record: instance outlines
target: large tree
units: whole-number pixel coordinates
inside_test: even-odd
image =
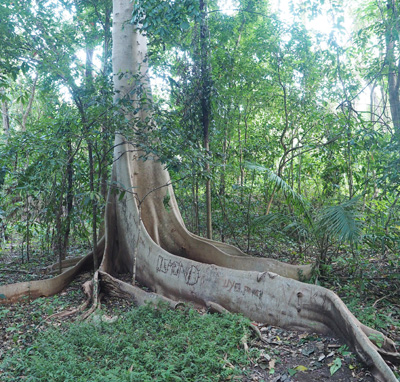
[[[115,138],[114,162],[105,219],[105,237],[99,242],[95,256],[103,259],[92,280],[94,307],[100,291],[133,299],[138,303],[155,299],[163,299],[174,305],[176,301],[188,301],[200,306],[206,306],[214,310],[241,312],[254,320],[293,329],[299,329],[322,333],[334,333],[344,339],[371,369],[377,381],[394,382],[398,380],[384,361],[382,355],[393,361],[399,358],[392,341],[381,334],[361,324],[350,312],[337,295],[327,289],[298,281],[302,277],[309,278],[311,266],[293,266],[273,260],[247,257],[233,246],[198,237],[187,230],[178,209],[168,172],[157,158],[142,151],[140,139],[154,122],[152,116],[152,99],[148,76],[147,47],[146,38],[138,32],[130,22],[132,7],[130,0],[113,0],[113,68],[115,100],[123,117],[127,121],[131,129],[118,132]],[[56,293],[66,286],[79,271],[91,264],[90,254],[68,271],[52,279],[0,286],[0,295],[5,303],[15,301],[24,296],[32,298]],[[118,279],[118,273],[132,273],[133,283],[129,284]],[[151,289],[153,293],[146,292],[134,285],[136,281]]]

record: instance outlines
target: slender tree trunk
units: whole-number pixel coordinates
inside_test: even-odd
[[[65,253],[63,250],[63,242],[62,237],[63,239],[62,230],[62,210],[63,190],[61,190],[60,198],[58,204],[56,213],[55,242],[54,247],[55,245],[56,254],[58,258],[58,263],[59,267],[58,269],[60,275],[62,272],[62,262],[65,258]]]
[[[192,225],[194,233],[199,234],[199,218],[198,197],[198,180],[196,176],[193,176],[192,179]]]
[[[1,104],[2,112],[2,114],[3,130],[7,140],[10,130],[10,123],[9,114],[8,105],[7,101],[3,101]]]
[[[199,182],[197,177],[196,176],[195,185],[195,233],[198,234],[200,233],[200,220],[199,201]]]
[[[238,121],[238,131],[239,159],[239,169],[240,173],[239,177],[240,193],[240,202],[243,203],[244,193],[244,172],[243,153],[242,132],[241,133],[240,118]]]
[[[227,145],[228,139],[227,128],[227,124],[225,124],[224,127],[224,137],[222,149],[222,164],[220,177],[219,194],[219,198],[222,208],[224,208],[226,195],[226,176],[227,154]],[[225,241],[225,231],[224,224],[221,224],[220,233],[222,243],[223,242]],[[223,216],[224,218],[224,214],[223,212]],[[229,110],[228,113],[226,114],[229,114]]]
[[[30,96],[26,110],[23,112],[22,125],[22,131],[26,131],[26,125],[27,119],[32,109],[32,107],[35,95],[37,82],[38,80],[38,73],[36,73],[34,78]]]
[[[109,143],[108,135],[110,131],[109,124],[109,116],[107,111],[105,117],[105,122],[102,124],[101,129],[103,139],[101,143],[101,151],[102,155],[100,165],[99,163],[100,194],[104,203],[107,199],[109,173],[108,169]],[[104,35],[103,52],[101,71],[105,80],[108,77],[111,71],[110,65],[111,49],[111,17],[112,9],[107,7],[105,9],[105,20],[103,26]],[[99,238],[105,234],[105,223],[103,219],[99,228]],[[106,92],[101,91],[105,100],[108,96]]]
[[[353,180],[352,150],[351,144],[352,138],[352,134],[351,129],[352,125],[351,121],[352,115],[352,105],[349,99],[346,88],[344,80],[341,73],[341,69],[340,54],[338,49],[336,55],[338,76],[343,88],[343,93],[345,97],[345,102],[341,106],[342,110],[345,120],[345,132],[347,140],[346,149],[347,162],[346,160],[348,183],[349,195],[349,199],[352,199],[354,193],[353,188],[354,183]]]
[[[31,223],[30,198],[27,194],[25,203],[26,211],[26,238],[25,236],[26,252],[27,262],[31,261],[30,260],[30,250],[31,252],[30,245],[30,229]]]
[[[73,156],[72,143],[70,138],[68,136],[67,143],[67,155],[68,157],[66,171],[67,183],[66,206],[66,212],[64,234],[64,239],[62,251],[63,252],[62,256],[62,260],[65,260],[69,244],[69,239],[71,227],[71,223],[73,204]]]
[[[388,18],[386,21],[386,31],[385,35],[386,41],[386,62],[388,66],[388,80],[389,98],[390,108],[395,135],[400,140],[400,95],[399,91],[400,85],[400,60],[396,59],[396,49],[398,49],[396,42],[398,39],[398,33],[400,25],[398,18],[399,16],[397,0],[387,0],[387,6]]]
[[[271,207],[273,202],[276,190],[276,187],[274,186],[270,197],[267,205],[266,215],[268,215],[270,212]]]
[[[65,260],[66,255],[65,242],[65,228],[62,221],[64,210],[63,211],[64,198],[65,186],[68,179],[68,175],[67,176],[62,176],[60,185],[57,188],[59,194],[59,198],[56,203],[55,220],[55,233],[53,228],[52,238],[54,247],[58,260],[59,269],[59,273],[63,272],[62,271],[62,261]],[[57,183],[57,175],[54,180],[53,186],[56,187]]]
[[[255,171],[253,171],[251,184],[251,188],[248,197],[248,202],[246,215],[247,235],[247,248],[246,252],[248,253],[250,249],[251,238],[251,234],[252,222],[250,221],[251,213],[251,209],[253,193],[253,189],[255,177]]]
[[[98,241],[97,234],[97,199],[95,183],[94,146],[93,139],[88,128],[89,125],[86,119],[86,112],[85,107],[93,89],[93,49],[87,45],[86,52],[86,68],[85,77],[86,85],[85,83],[86,99],[81,110],[82,118],[82,122],[87,136],[86,140],[88,148],[89,176],[89,183],[92,212],[92,246],[94,270],[96,271],[99,266],[97,252]]]
[[[94,269],[97,270],[99,266],[97,254],[97,199],[95,193],[94,175],[95,171],[94,169],[93,150],[93,144],[91,140],[92,139],[88,139],[88,149],[89,169],[89,173],[90,193],[92,208],[92,243],[93,259]]]
[[[302,174],[301,169],[302,171],[302,155],[299,155],[298,162],[297,180],[298,180],[297,185],[297,192],[300,196],[301,195],[302,189],[301,184]]]
[[[347,130],[347,167],[348,179],[349,195],[349,199],[352,199],[354,194],[353,170],[352,159],[352,151],[351,142],[352,138],[350,129],[350,125],[348,123]],[[350,114],[348,118],[350,121]]]
[[[201,82],[201,106],[202,116],[203,138],[203,145],[207,156],[205,165],[206,181],[206,224],[207,238],[212,240],[212,208],[211,185],[211,174],[209,161],[211,157],[209,142],[209,131],[211,115],[211,87],[210,64],[208,55],[209,53],[209,32],[207,22],[207,0],[200,0],[200,12],[201,16],[200,21],[200,50]]]

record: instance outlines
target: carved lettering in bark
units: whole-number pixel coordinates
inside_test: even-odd
[[[192,265],[185,267],[183,266],[182,262],[178,261],[173,261],[165,258],[159,255],[158,259],[156,271],[171,275],[177,277],[183,274],[185,281],[186,285],[194,285],[198,283],[199,277],[199,270],[196,266]]]
[[[240,293],[244,295],[249,294],[261,299],[262,295],[263,295],[263,291],[259,289],[252,288],[246,285],[241,286],[243,285],[240,283],[238,283],[228,279],[226,279],[225,281],[224,279],[223,287],[227,289],[230,293],[232,291],[236,293]]]

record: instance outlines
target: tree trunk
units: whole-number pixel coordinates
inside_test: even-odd
[[[88,148],[89,170],[89,174],[90,192],[92,211],[92,243],[93,259],[94,269],[97,270],[99,265],[97,255],[97,241],[98,243],[97,234],[97,200],[95,192],[94,177],[94,171],[93,148],[93,144],[91,138],[88,138]]]
[[[208,39],[208,28],[206,16],[207,12],[207,5],[206,0],[200,0],[199,8],[201,13],[200,22],[200,56],[201,78],[201,108],[202,116],[201,116],[203,132],[203,146],[206,152],[206,161],[205,165],[206,181],[206,230],[208,239],[212,239],[212,213],[211,184],[210,174],[211,175],[209,160],[210,149],[209,142],[209,130],[211,114],[211,83],[209,63],[208,52],[209,48]]]
[[[22,125],[21,129],[25,132],[26,131],[26,127],[27,119],[32,109],[32,107],[35,95],[37,82],[38,80],[38,73],[36,73],[33,81],[30,98],[29,99],[27,108],[23,114],[22,121]]]
[[[393,342],[371,329],[364,326],[354,317],[336,294],[322,287],[293,280],[302,272],[309,274],[309,267],[298,267],[264,259],[239,256],[240,251],[229,245],[198,237],[187,231],[177,206],[168,172],[156,157],[147,157],[146,162],[140,159],[142,152],[118,133],[115,140],[114,161],[111,183],[125,191],[122,197],[114,192],[109,192],[105,218],[106,232],[104,254],[97,277],[102,291],[140,301],[135,287],[110,277],[109,273],[132,272],[134,260],[137,280],[165,299],[189,301],[198,306],[215,306],[235,312],[241,312],[253,320],[292,329],[308,330],[314,332],[336,334],[345,340],[371,369],[377,382],[397,382],[396,378],[381,356],[397,361],[400,355],[395,352]],[[122,98],[131,98],[135,111],[139,103],[131,89],[137,82],[131,79],[139,72],[140,82],[146,92],[151,96],[147,76],[146,41],[144,37],[133,30],[133,25],[127,22],[132,12],[132,3],[128,0],[114,0],[113,35],[113,69],[117,103]],[[7,302],[32,290],[32,284],[19,289],[15,286],[0,287],[0,296]],[[121,109],[134,126],[136,120],[145,121],[152,117],[147,104],[135,116],[128,110]],[[35,283],[35,296],[59,290],[59,284],[50,291],[48,287],[49,280]],[[382,336],[383,347],[375,346],[368,337]],[[170,198],[168,208],[163,204],[167,194]],[[69,278],[73,274],[81,263],[69,271]],[[139,217],[138,200],[141,208],[142,222]],[[151,296],[146,294],[144,299],[151,300]]]
[[[10,126],[9,113],[8,109],[8,105],[7,101],[3,101],[1,104],[2,110],[2,116],[3,128],[5,136],[7,137],[9,136]]]
[[[198,191],[199,191],[198,178],[195,176],[193,176],[192,185],[192,192],[193,202],[192,200],[193,208],[193,229],[194,231],[198,236],[199,232],[199,212]]]
[[[26,214],[26,234],[25,238],[26,248],[26,255],[27,261],[29,264],[30,260],[30,250],[31,252],[30,245],[30,227],[31,223],[30,219],[31,217],[30,200],[30,196],[28,195],[27,194],[25,202]]]
[[[396,42],[398,39],[397,35],[400,25],[398,19],[399,12],[395,0],[387,0],[387,6],[388,18],[386,21],[386,31],[385,35],[386,41],[386,63],[388,66],[388,86],[390,109],[395,136],[399,139],[400,137],[400,96],[399,92],[400,86],[400,61],[396,57]]]
[[[103,52],[101,71],[105,80],[111,73],[110,67],[111,45],[111,14],[112,8],[106,5],[111,4],[111,3],[106,2],[105,13],[105,20],[103,26],[104,33]],[[101,144],[102,159],[99,165],[100,193],[102,201],[106,201],[108,190],[108,180],[109,176],[107,159],[109,150],[108,140],[104,139]],[[107,111],[105,117],[105,122],[101,126],[101,132],[103,137],[107,137],[110,130],[110,126],[108,126],[109,114]],[[102,222],[99,228],[99,235],[100,237],[104,235],[104,224]],[[108,96],[103,89],[101,92],[105,100]]]
[[[66,198],[66,212],[64,233],[63,246],[62,251],[63,249],[62,260],[66,259],[66,256],[69,244],[69,239],[71,227],[71,223],[73,206],[73,172],[74,174],[73,168],[73,164],[74,156],[72,148],[72,143],[70,137],[68,137],[67,142],[67,154],[68,158],[66,168],[67,187]]]

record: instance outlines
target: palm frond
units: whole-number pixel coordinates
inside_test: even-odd
[[[310,237],[310,227],[304,224],[304,221],[298,220],[293,220],[291,223],[284,227],[283,231],[292,235],[295,235],[303,240]]]
[[[331,206],[323,209],[318,219],[318,229],[320,233],[325,233],[337,238],[340,242],[347,242],[354,244],[362,240],[363,230],[363,226],[360,215],[358,211],[358,203],[361,198],[357,197],[335,206]]]
[[[254,218],[253,222],[253,226],[279,226],[279,227],[283,225],[285,226],[291,222],[290,218],[288,215],[277,213],[270,213],[267,215],[262,215],[255,218]]]
[[[305,211],[306,209],[306,202],[302,196],[292,189],[293,188],[280,177],[269,169],[261,165],[246,161],[245,166],[247,169],[255,171],[266,174],[269,181],[274,186],[277,191],[282,191],[286,198],[298,205]]]

